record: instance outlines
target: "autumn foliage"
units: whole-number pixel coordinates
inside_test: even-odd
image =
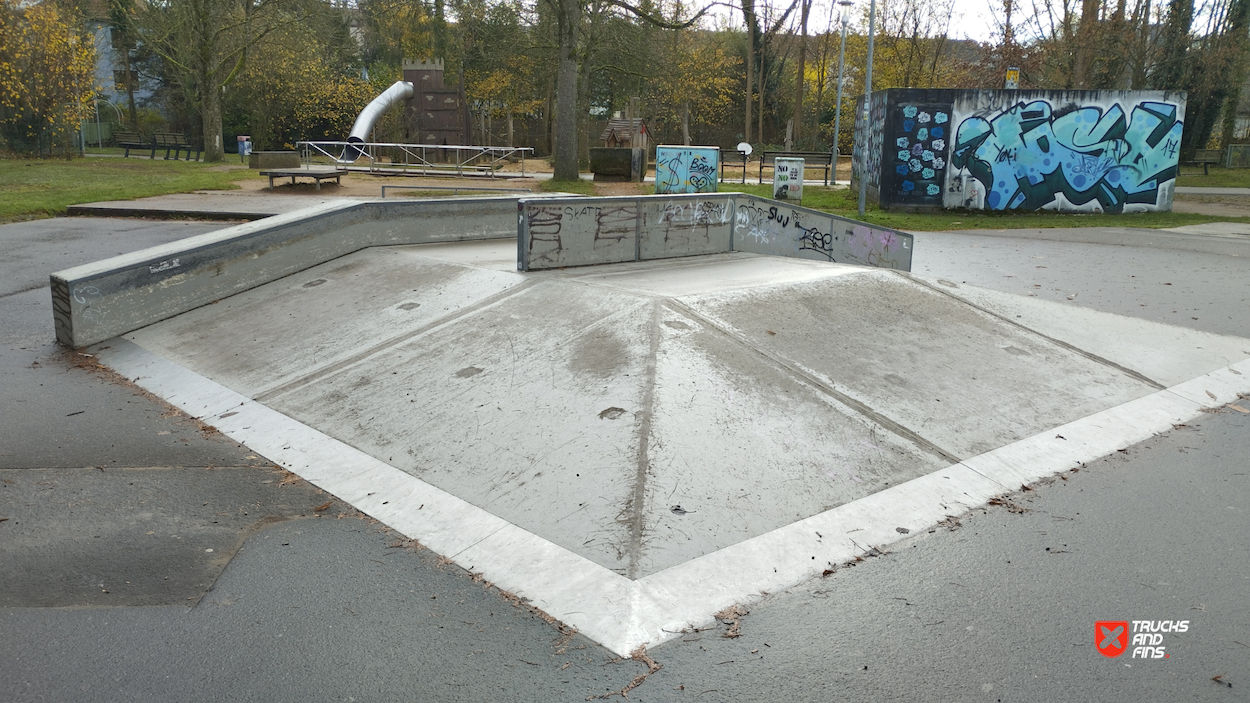
[[[15,0],[0,0],[0,146],[9,151],[34,154],[71,153],[80,122],[88,112],[95,87],[93,81],[94,47],[89,37],[83,33],[81,18],[49,2],[31,4]]]

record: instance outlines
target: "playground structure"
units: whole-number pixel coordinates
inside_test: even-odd
[[[470,176],[501,177],[499,168],[519,159],[522,171],[514,177],[525,177],[524,156],[534,150],[527,147],[475,146],[462,144],[469,130],[462,91],[443,85],[443,61],[414,61],[405,59],[403,63],[403,80],[397,81],[376,97],[360,112],[345,141],[301,141],[296,144],[305,167],[329,166],[350,171],[361,171],[379,175]],[[372,139],[375,124],[389,111],[401,105],[404,109],[404,131],[413,140],[408,142],[377,142]],[[364,165],[355,165],[363,159]]]
[[[332,165],[346,170],[384,175],[475,177],[499,178],[526,177],[524,160],[527,153],[532,154],[534,149],[526,147],[501,147],[336,141],[302,141],[297,143],[302,162],[307,166]],[[500,166],[518,161],[522,169],[518,172],[500,172]]]

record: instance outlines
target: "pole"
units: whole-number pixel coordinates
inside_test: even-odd
[[[849,16],[849,7],[853,4],[848,0],[842,0],[838,4],[843,6],[841,21],[842,22],[841,45],[839,63],[838,83],[835,113],[835,126],[833,152],[834,160],[834,174],[836,179],[837,158],[840,154],[839,147],[840,125],[840,113],[842,101],[845,49]]]
[[[863,113],[865,130],[865,144],[861,152],[860,187],[858,206],[858,214],[862,217],[865,212],[867,185],[866,172],[868,167],[867,138],[867,132],[870,122],[870,106],[872,90],[872,69],[874,45],[875,23],[875,12],[876,0],[872,0],[870,8],[870,18],[868,38],[868,52],[866,70],[866,76]]]
[[[98,98],[93,102],[97,132],[97,138],[98,146],[102,151],[102,135],[100,125],[98,106]]]

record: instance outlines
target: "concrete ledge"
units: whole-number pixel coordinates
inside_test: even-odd
[[[518,269],[524,271],[647,260],[737,251],[910,271],[914,239],[910,234],[778,201],[740,193],[699,193],[689,194],[546,199],[536,202],[521,200],[518,204]]]
[[[54,273],[50,276],[57,340],[73,349],[100,342],[367,247],[514,237],[516,233],[516,195],[478,198],[434,199],[415,201],[375,201],[343,200],[272,217]]]
[[[274,216],[273,212],[260,212],[178,209],[164,209],[93,204],[68,206],[66,215],[72,216],[131,218],[214,220],[236,221],[241,220],[252,221]]]

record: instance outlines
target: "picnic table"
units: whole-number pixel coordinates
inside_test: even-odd
[[[269,190],[274,189],[274,178],[290,178],[292,185],[296,183],[296,178],[312,178],[316,183],[316,188],[319,192],[323,180],[334,179],[337,185],[341,183],[341,176],[349,172],[345,169],[330,167],[309,167],[263,170],[259,174],[269,178]]]

